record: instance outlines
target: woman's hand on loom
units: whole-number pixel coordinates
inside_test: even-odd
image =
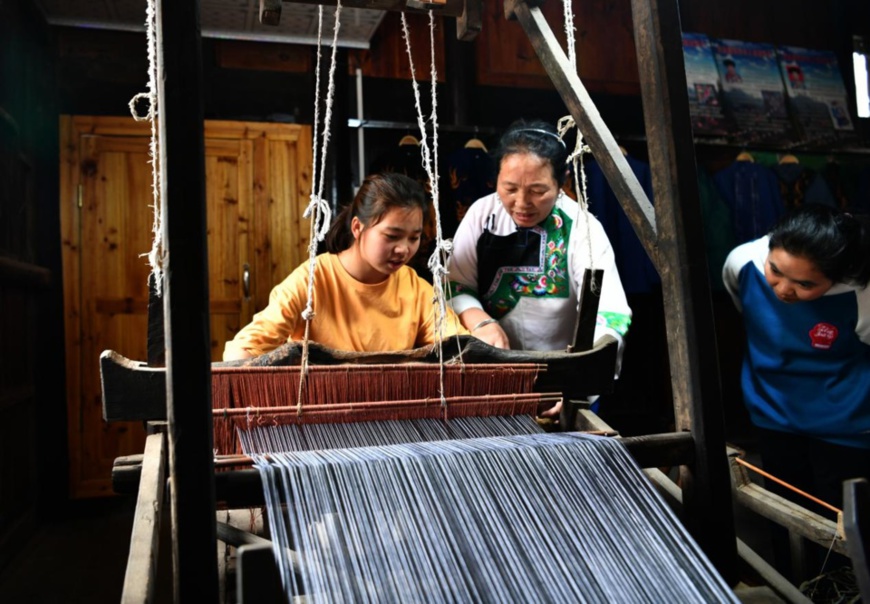
[[[493,319],[493,323],[488,323],[472,330],[472,335],[482,341],[494,347],[504,349],[510,349],[510,344],[506,334],[497,321]]]
[[[539,412],[538,416],[542,418],[548,418],[553,420],[558,421],[561,412],[562,404],[561,398],[557,403],[548,409]]]

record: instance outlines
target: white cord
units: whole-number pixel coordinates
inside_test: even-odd
[[[156,296],[162,297],[165,254],[163,243],[163,210],[159,164],[159,134],[157,128],[158,102],[156,54],[156,7],[155,0],[148,0],[146,8],[146,19],[145,23],[148,61],[148,92],[135,94],[128,104],[132,117],[137,121],[150,121],[151,135],[149,152],[152,171],[153,220],[152,227],[153,238],[151,251],[141,256],[147,256],[151,267]],[[136,107],[137,103],[147,98],[149,105],[146,115],[140,115]]]
[[[411,50],[410,38],[405,13],[401,13],[403,33],[409,63],[420,137],[420,143],[423,167],[427,174],[435,216],[435,247],[427,263],[432,276],[434,294],[433,305],[435,305],[435,328],[441,371],[441,381],[440,392],[442,404],[446,405],[443,380],[443,342],[444,322],[447,315],[447,306],[444,292],[447,281],[449,260],[452,249],[452,240],[444,240],[441,224],[439,197],[437,100],[436,94],[437,78],[434,37],[435,20],[434,13],[429,10],[430,55],[431,119],[433,134],[433,149],[430,154],[425,123],[421,107],[420,96]]]
[[[564,16],[567,50],[569,61],[575,73],[577,72],[577,65],[575,41],[575,31],[573,14],[572,9],[572,0],[563,0],[563,12]]]
[[[319,155],[320,162],[318,167],[318,141],[320,90],[320,63],[322,39],[322,24],[323,6],[319,6],[317,55],[313,136],[314,162],[312,182],[316,183],[316,191],[312,192],[308,205],[302,216],[310,219],[309,254],[309,275],[306,306],[302,313],[302,317],[308,324],[314,316],[313,300],[316,260],[318,243],[324,239],[331,223],[331,209],[329,203],[323,199],[323,194],[328,146],[330,135],[330,125],[335,88],[334,79],[336,66],[337,42],[340,25],[341,1],[336,4],[334,16],[334,27],[331,59],[329,71],[321,147]],[[309,327],[306,326],[306,340]]]
[[[559,136],[563,138],[573,127],[576,131],[576,139],[574,151],[566,158],[566,163],[570,163],[573,167],[574,179],[574,188],[577,195],[577,215],[572,226],[572,231],[577,229],[581,212],[585,218],[588,259],[588,268],[594,271],[594,259],[591,228],[591,220],[588,208],[587,181],[583,159],[583,155],[590,151],[583,139],[582,133],[571,115],[560,118],[557,125]],[[591,291],[596,294],[600,293],[595,290],[595,283],[593,279]]]

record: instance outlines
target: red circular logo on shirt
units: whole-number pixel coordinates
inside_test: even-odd
[[[830,349],[834,342],[838,336],[838,329],[833,325],[822,322],[814,326],[809,332],[812,347],[824,350]]]

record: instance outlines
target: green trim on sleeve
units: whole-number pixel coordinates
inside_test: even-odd
[[[625,314],[612,312],[600,312],[598,315],[598,323],[602,324],[618,333],[622,336],[625,336],[631,324],[631,317]]]

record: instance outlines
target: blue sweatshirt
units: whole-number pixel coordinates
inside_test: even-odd
[[[778,299],[764,277],[764,267],[769,249],[769,238],[765,236],[737,247],[729,254],[723,269],[723,282],[743,316],[747,343],[741,378],[744,399],[754,424],[763,428],[815,437],[835,444],[870,449],[870,287],[862,289],[848,284],[837,284],[817,300],[787,304]]]

